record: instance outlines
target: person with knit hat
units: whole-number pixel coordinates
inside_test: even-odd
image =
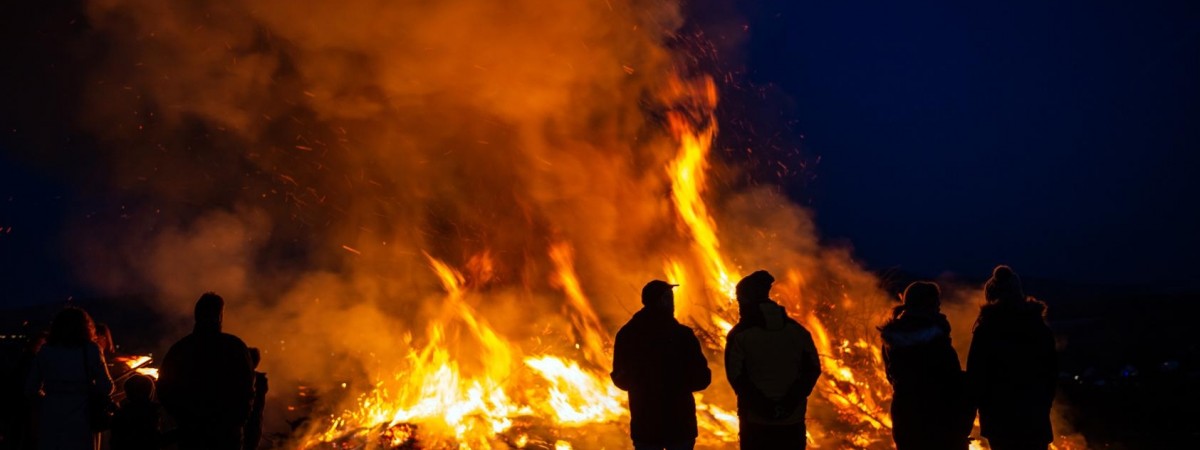
[[[967,400],[964,375],[957,354],[951,344],[949,320],[940,311],[940,289],[936,283],[924,281],[910,283],[902,295],[902,304],[895,307],[889,319],[879,328],[883,342],[882,353],[887,378],[894,390],[891,409],[893,439],[898,450],[967,450],[975,412]]]
[[[1018,276],[1010,267],[1002,265],[996,267],[984,287],[986,303],[982,306],[974,331],[967,362],[967,373],[971,395],[978,407],[981,432],[994,450],[1046,449],[1054,438],[1049,417],[1056,389],[1057,365],[1054,337],[1045,320],[1046,304],[1026,296]]]
[[[617,387],[628,392],[631,419],[630,430],[634,448],[638,450],[691,450],[698,435],[695,405],[692,393],[706,389],[711,382],[711,373],[695,333],[674,318],[674,285],[660,280],[652,280],[644,286],[641,293],[642,307],[617,333],[614,346],[612,380]]]
[[[812,336],[802,325],[790,318],[784,308],[771,300],[769,296],[774,277],[766,271],[760,269],[744,278],[735,286],[740,318],[726,338],[725,358],[727,379],[737,396],[740,448],[744,450],[769,449],[804,449],[806,445],[805,417],[807,408],[807,398],[811,393],[820,374],[820,362]]]

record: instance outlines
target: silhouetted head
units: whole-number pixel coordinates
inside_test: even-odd
[[[155,386],[152,378],[142,374],[135,374],[125,381],[123,386],[127,399],[137,401],[150,401],[153,395]]]
[[[200,297],[195,306],[195,320],[197,329],[210,330],[214,330],[219,331],[221,327],[224,303],[223,298],[212,292],[207,292]]]
[[[738,303],[756,303],[769,300],[769,296],[770,290],[775,279],[770,273],[764,270],[758,270],[740,280],[736,286],[736,295]]]
[[[115,353],[116,349],[113,341],[111,332],[107,324],[95,324],[96,343],[104,353],[108,354]]]
[[[985,297],[988,303],[1019,303],[1026,301],[1026,296],[1023,290],[1020,279],[1011,268],[1005,265],[999,265],[993,271],[991,278],[986,282],[984,287]]]
[[[925,281],[918,281],[910,284],[905,290],[902,297],[904,310],[918,312],[938,312],[940,305],[940,288],[936,283]]]
[[[641,294],[642,302],[646,307],[661,311],[674,313],[674,300],[673,289],[678,284],[673,284],[660,280],[654,280],[647,283],[643,288]]]
[[[251,362],[252,369],[257,369],[261,361],[260,349],[256,347],[250,347],[247,349],[249,358]]]
[[[67,307],[58,313],[53,320],[46,342],[50,344],[61,346],[83,346],[90,342],[95,342],[96,337],[94,324],[89,314],[82,309],[75,307]]]

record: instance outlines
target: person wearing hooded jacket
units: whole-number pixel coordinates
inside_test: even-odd
[[[891,408],[894,441],[898,450],[964,450],[968,448],[974,413],[967,400],[965,378],[957,355],[951,344],[950,325],[947,319],[940,311],[940,290],[936,283],[919,281],[911,284],[904,291],[902,304],[893,308],[892,317],[879,328],[883,342],[882,355],[888,380],[893,387],[894,393]]]
[[[982,307],[976,324],[967,362],[967,375],[972,396],[978,407],[981,432],[994,450],[1046,449],[1053,439],[1052,429],[1049,416],[1055,394],[1057,366],[1054,337],[1044,319],[1046,304],[1025,295],[1018,277],[1008,266],[1001,265],[995,268],[984,288],[987,303]]]
[[[617,333],[614,346],[612,380],[617,387],[628,392],[631,421],[631,437],[636,450],[691,450],[698,435],[695,404],[692,393],[707,388],[711,380],[711,373],[694,332],[674,318],[674,298],[672,288],[677,286],[655,279],[645,285],[641,293],[643,306]]]
[[[158,397],[163,407],[177,423],[178,447],[183,450],[241,450],[243,443],[243,429],[251,411],[254,394],[254,374],[246,345],[239,337],[221,331],[224,300],[212,292],[203,295],[196,303],[194,331],[171,346],[164,357],[158,382]]]
[[[807,408],[807,398],[811,393],[820,374],[820,360],[811,334],[797,322],[789,317],[784,308],[771,300],[768,295],[774,279],[768,272],[760,270],[742,279],[735,288],[740,312],[740,319],[727,336],[725,353],[726,375],[737,397],[740,448],[744,450],[769,449],[804,449],[806,445],[805,415]]]

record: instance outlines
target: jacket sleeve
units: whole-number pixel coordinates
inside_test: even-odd
[[[98,345],[89,345],[87,348],[88,357],[86,362],[89,366],[88,371],[92,379],[88,381],[94,384],[94,388],[100,393],[106,395],[112,395],[114,388],[114,384],[109,373],[102,353]]]
[[[189,413],[183,409],[183,401],[179,386],[179,379],[182,369],[179,365],[179,356],[178,351],[173,345],[166,353],[159,370],[159,376],[155,388],[156,397],[166,412],[177,419],[184,417],[185,421]]]
[[[43,382],[43,376],[40,370],[39,357],[35,353],[30,366],[26,375],[25,386],[25,393],[28,398],[36,398],[40,396]]]
[[[895,379],[892,371],[891,354],[891,350],[890,345],[884,343],[881,347],[880,351],[882,360],[884,365],[885,373],[886,377],[890,384],[895,385]]]
[[[743,378],[744,372],[745,355],[737,336],[739,331],[736,328],[727,335],[724,353],[726,378],[729,383],[737,395],[742,395],[742,383],[737,382]]]
[[[682,333],[685,337],[685,344],[687,348],[684,348],[682,353],[685,357],[684,365],[686,372],[685,376],[686,386],[691,392],[697,392],[705,389],[711,384],[711,371],[708,366],[707,361],[702,351],[699,341],[692,330],[688,329]]]
[[[776,402],[766,396],[751,380],[747,371],[745,350],[739,338],[739,328],[735,327],[727,337],[725,352],[725,367],[727,379],[738,398],[738,404],[739,414],[748,413],[763,417],[774,417],[776,409]]]
[[[966,394],[971,409],[977,409],[983,399],[983,393],[987,383],[985,377],[991,370],[990,363],[991,355],[989,339],[986,328],[977,327],[974,331],[968,353],[966,368]]]
[[[1053,334],[1048,327],[1046,327],[1040,343],[1040,360],[1042,372],[1043,390],[1043,398],[1048,407],[1052,405],[1055,395],[1057,386],[1058,366],[1057,354]]]
[[[800,386],[803,390],[803,395],[806,397],[810,395],[816,384],[821,373],[821,367],[820,358],[811,335],[807,330],[804,330],[801,339],[801,345],[803,349],[801,372],[801,376],[799,380]]]
[[[630,343],[627,336],[623,333],[619,331],[615,339],[613,355],[613,370],[610,376],[614,384],[619,388],[625,391],[629,391],[635,388],[637,376],[635,365],[632,360],[634,349],[630,348]]]
[[[233,376],[231,380],[230,392],[236,395],[233,399],[235,409],[230,409],[238,414],[231,416],[236,423],[244,423],[248,418],[253,408],[255,390],[254,392],[255,376],[246,345],[238,339],[235,344],[230,345],[231,350],[229,355],[231,372]]]
[[[779,408],[780,414],[787,414],[799,407],[801,403],[810,395],[816,384],[821,372],[819,356],[811,335],[797,324],[799,340],[798,345],[801,351],[799,360],[800,368],[797,377],[789,387],[784,396],[779,402]]]

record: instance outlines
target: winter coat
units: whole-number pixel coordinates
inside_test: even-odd
[[[111,433],[111,450],[156,450],[162,447],[160,427],[160,417],[158,405],[148,400],[138,400],[128,399],[123,402],[113,418]]]
[[[38,352],[28,376],[26,385],[27,393],[35,397],[38,449],[73,450],[98,448],[98,434],[92,432],[87,411],[89,391],[112,395],[113,385],[99,347],[95,343],[89,342],[82,346],[65,346],[46,344]]]
[[[182,429],[208,430],[207,435],[227,435],[236,430],[239,447],[241,431],[251,410],[254,393],[254,376],[246,345],[241,339],[216,329],[204,329],[198,326],[196,330],[173,345],[164,357],[157,386],[158,398],[165,410],[172,416]]]
[[[1055,393],[1057,370],[1057,359],[1053,335],[1044,320],[1045,305],[1035,299],[1015,304],[988,304],[982,308],[975,328],[967,363],[968,380],[972,396],[978,407],[982,435],[990,439],[1014,440],[1049,444],[1053,438],[1049,416]]]
[[[807,407],[807,398],[813,389],[820,374],[820,362],[811,334],[800,324],[788,317],[783,307],[770,300],[753,304],[742,304],[741,321],[728,333],[725,352],[726,375],[737,396],[738,413],[740,420],[762,424],[803,424]]]
[[[910,312],[904,312],[881,327],[882,353],[887,377],[894,391],[891,409],[894,439],[899,450],[913,449],[917,450],[966,449],[974,418],[974,412],[967,399],[965,379],[956,353],[951,344],[950,326],[945,316],[939,313],[925,314]]]
[[[676,321],[669,313],[644,308],[635,314],[617,333],[615,341],[612,380],[617,387],[629,392],[629,405],[631,416],[631,438],[636,443],[668,445],[688,441],[698,436],[693,393],[707,388],[711,380],[711,374],[697,338],[692,330]]]

